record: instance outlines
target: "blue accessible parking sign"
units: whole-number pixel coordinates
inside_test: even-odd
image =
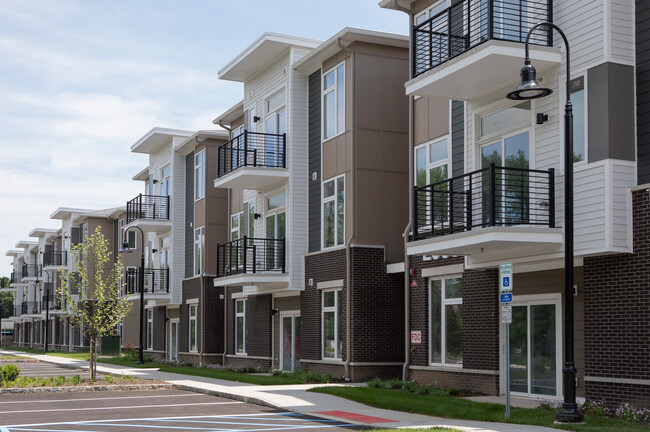
[[[512,301],[512,293],[501,293],[500,296],[500,303],[511,303]]]

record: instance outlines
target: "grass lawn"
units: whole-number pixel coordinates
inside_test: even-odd
[[[503,405],[470,401],[459,397],[431,395],[420,395],[394,390],[363,387],[320,387],[309,391],[329,394],[345,398],[376,407],[388,409],[447,418],[497,422],[505,422],[505,409]],[[545,409],[528,409],[512,407],[511,412],[511,418],[508,423],[536,425],[581,432],[617,432],[650,431],[650,426],[621,420],[590,416],[586,417],[585,424],[575,425],[554,425],[555,415],[554,411]]]

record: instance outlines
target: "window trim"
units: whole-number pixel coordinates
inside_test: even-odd
[[[584,102],[584,139],[583,160],[578,162],[574,162],[574,166],[584,165],[588,163],[588,145],[589,141],[588,136],[588,90],[588,75],[586,71],[576,75],[569,80],[569,83],[577,79],[582,78],[583,80]],[[562,116],[562,125],[564,128],[564,116]],[[561,157],[564,158],[564,151],[561,151]],[[570,95],[574,93],[576,92],[570,92]],[[575,120],[574,122],[574,131],[575,129]],[[564,82],[566,87],[566,79]],[[563,137],[561,141],[563,142]],[[566,101],[566,94],[565,99]]]
[[[194,276],[199,276],[205,269],[205,236],[204,225],[195,229],[194,230],[194,243],[193,266]],[[199,249],[202,253],[201,254],[202,262],[197,263],[197,245],[199,245]],[[199,235],[197,240],[197,234]]]
[[[341,318],[338,311],[339,302],[341,302],[342,288],[337,288],[333,289],[325,289],[321,291],[321,359],[326,361],[341,362],[343,361],[342,353],[338,353],[338,341],[341,336],[339,333],[340,322]],[[334,339],[335,343],[334,350],[334,357],[325,357],[325,313],[330,313],[334,312]],[[334,292],[334,306],[330,306],[326,307],[324,302],[325,294],[330,292]]]
[[[452,305],[463,305],[463,297],[457,298],[445,299],[446,280],[451,279],[460,279],[462,285],[463,281],[462,274],[449,274],[443,276],[430,278],[427,280],[428,296],[427,304],[428,316],[428,362],[430,366],[440,366],[452,368],[463,368],[463,361],[459,364],[445,362],[446,354],[446,317],[445,306]],[[441,326],[440,338],[441,344],[441,362],[433,362],[433,343],[432,339],[433,335],[432,326],[433,311],[431,310],[432,292],[432,281],[441,281],[441,308],[440,312]]]
[[[325,119],[326,113],[326,109],[321,109],[321,142],[325,142],[345,133],[346,131],[346,82],[346,72],[345,60],[344,60],[321,74],[321,84],[320,88],[321,98],[321,107],[325,106],[325,95],[334,92],[335,97],[334,108],[335,131],[332,136],[326,137]],[[338,109],[339,103],[337,94],[339,85],[337,71],[340,66],[343,66],[343,88],[342,92],[343,96],[343,124],[340,132],[338,122],[339,114]],[[334,72],[335,81],[333,86],[326,91],[324,88],[324,77],[332,71]]]
[[[246,326],[246,319],[247,299],[236,299],[235,302],[234,315],[235,319],[234,326],[234,351],[236,355],[247,355]],[[242,317],[242,351],[238,351],[238,340],[237,336],[238,330],[238,318]],[[237,312],[237,307],[239,303],[243,303],[242,312]]]
[[[346,182],[345,173],[326,179],[321,182],[321,201],[320,205],[321,217],[321,249],[324,250],[341,246],[345,244],[346,238],[346,229],[345,225],[347,205]],[[331,246],[326,246],[325,243],[325,231],[324,233],[325,225],[324,208],[325,202],[335,201],[335,221],[334,226],[335,230],[334,234],[335,244]],[[343,178],[344,189],[343,204],[343,242],[340,244],[337,243],[338,235],[337,237],[338,220],[337,205],[336,205],[338,197],[337,182],[338,178]],[[325,197],[324,190],[324,185],[330,182],[334,182],[334,193],[332,197]]]
[[[448,179],[452,177],[452,165],[451,154],[452,150],[451,145],[451,138],[450,133],[425,142],[418,145],[414,148],[414,174],[413,183],[417,188],[417,153],[420,148],[425,148],[426,154],[426,170],[425,174],[428,178],[430,174],[430,169],[442,166],[446,164],[448,173]],[[439,162],[431,164],[430,160],[430,146],[443,141],[443,140],[447,140],[447,157]],[[429,179],[425,181],[425,185],[431,184]],[[446,163],[443,161],[446,160]]]
[[[198,352],[198,303],[194,304],[189,304],[188,313],[188,352]],[[192,332],[192,321],[194,321],[194,332]],[[192,348],[192,338],[194,338],[194,348]],[[194,310],[194,314],[192,314],[192,310]]]
[[[195,202],[205,198],[206,194],[206,188],[205,161],[206,149],[203,149],[198,152],[194,154],[194,200]],[[201,162],[197,164],[197,159],[200,155]],[[201,186],[200,188],[201,190],[199,192],[199,186]],[[201,184],[199,185],[199,180]]]
[[[146,350],[153,350],[153,309],[151,308],[147,308],[146,311]]]
[[[520,126],[516,128],[511,128],[498,135],[494,135],[487,139],[483,139],[476,142],[476,170],[488,167],[481,167],[482,158],[482,154],[481,150],[484,146],[493,144],[497,142],[501,142],[501,155],[503,160],[505,153],[505,140],[512,137],[528,132],[529,136],[528,149],[529,150],[528,159],[529,169],[535,169],[534,151],[533,147],[534,141],[534,128],[531,126]]]

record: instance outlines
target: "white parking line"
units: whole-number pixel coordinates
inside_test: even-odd
[[[139,406],[129,406],[107,407],[100,407],[94,408],[90,407],[86,408],[51,409],[31,410],[7,411],[0,411],[0,414],[34,413],[53,411],[81,411],[104,410],[131,409],[151,408],[168,407],[188,406],[209,405],[241,404],[245,402],[235,401],[230,402],[212,402],[202,403],[180,404],[149,405]]]
[[[149,399],[156,398],[171,398],[195,396],[206,396],[201,394],[178,394],[174,395],[163,395],[157,396],[153,395],[145,396],[112,397],[98,398],[91,398],[69,399],[45,400],[41,400],[31,401],[27,400],[11,401],[0,401],[0,404],[21,404],[40,403],[61,402],[84,401],[106,400],[129,399],[134,399],[145,398]]]

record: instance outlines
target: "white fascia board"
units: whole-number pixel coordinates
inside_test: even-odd
[[[137,153],[150,154],[167,141],[174,137],[188,137],[192,135],[193,131],[158,127],[154,127],[138,140],[130,147],[131,152]]]
[[[44,237],[48,234],[52,234],[57,232],[58,230],[59,229],[41,228],[35,228],[27,235],[30,237],[34,237],[39,238]]]
[[[213,120],[213,124],[217,124],[218,125],[221,121],[225,124],[230,125],[232,121],[242,116],[244,112],[244,100],[242,100]]]

